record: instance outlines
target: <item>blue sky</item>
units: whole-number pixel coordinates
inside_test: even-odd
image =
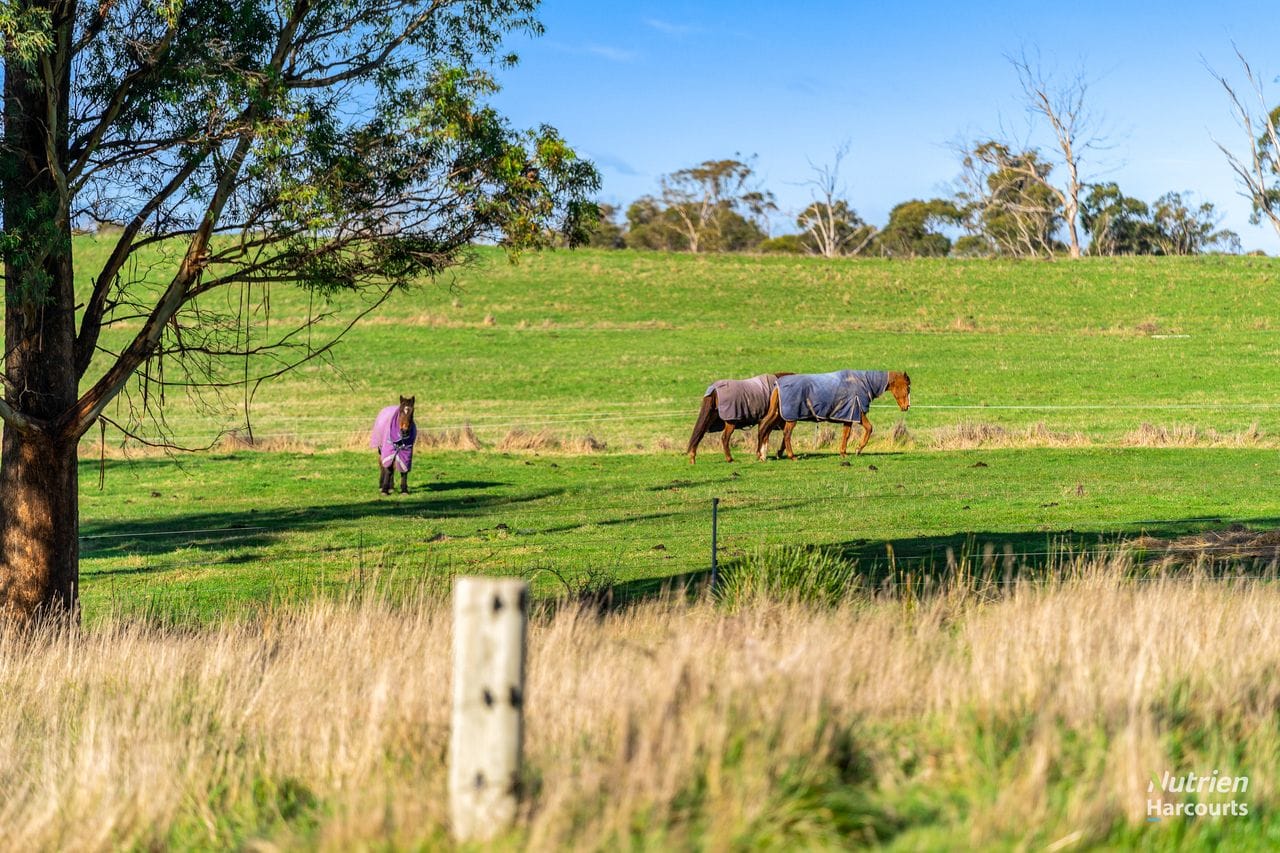
[[[1272,3],[1225,0],[1215,3],[1084,2],[1057,4],[1006,3],[814,2],[611,3],[547,0],[539,12],[547,33],[538,39],[514,38],[508,43],[522,58],[517,68],[502,72],[496,104],[518,127],[549,123],[600,167],[604,181],[602,200],[623,205],[656,190],[659,176],[708,159],[754,154],[762,183],[774,192],[784,213],[774,218],[773,233],[792,231],[793,214],[809,202],[810,163],[829,163],[842,140],[850,145],[840,176],[855,209],[868,221],[883,226],[894,203],[952,193],[960,168],[953,144],[1003,134],[1048,148],[1048,140],[1029,133],[1016,76],[1005,55],[1037,51],[1043,71],[1066,75],[1082,70],[1090,83],[1088,106],[1104,127],[1109,149],[1093,155],[1082,167],[1085,179],[1116,181],[1126,194],[1150,201],[1172,189],[1214,202],[1245,247],[1280,253],[1280,240],[1269,228],[1248,224],[1248,208],[1214,139],[1240,150],[1244,140],[1225,94],[1205,64],[1244,84],[1232,45],[1240,47],[1280,103],[1280,59],[1272,51],[1280,39],[1280,16]]]

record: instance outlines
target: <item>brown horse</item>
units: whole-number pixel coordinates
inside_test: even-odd
[[[760,422],[768,409],[770,395],[775,390],[777,379],[792,374],[780,372],[769,374],[763,374],[744,380],[719,380],[710,385],[704,394],[700,411],[687,447],[687,451],[690,464],[695,464],[698,445],[709,430],[722,430],[722,446],[726,462],[733,462],[730,450],[730,438],[735,429],[751,426]]]
[[[840,452],[842,458],[847,458],[847,446],[853,422],[857,421],[862,429],[862,437],[854,455],[861,455],[873,431],[867,412],[871,401],[887,390],[892,393],[902,412],[910,408],[911,379],[905,372],[853,371],[839,371],[831,374],[800,374],[778,382],[771,395],[769,409],[761,420],[757,435],[757,457],[762,461],[766,458],[769,433],[780,423],[784,424],[783,441],[778,452],[780,458],[784,450],[790,459],[795,459],[791,441],[792,431],[797,421],[829,421],[843,424]]]
[[[401,397],[398,404],[386,407],[377,414],[370,438],[370,447],[377,452],[380,466],[379,488],[382,494],[389,495],[393,487],[395,470],[400,472],[400,490],[402,494],[408,494],[407,477],[412,465],[413,450],[417,432],[414,415],[416,397]]]

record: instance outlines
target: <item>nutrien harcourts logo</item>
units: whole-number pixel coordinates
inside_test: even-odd
[[[1211,774],[1200,775],[1193,773],[1175,776],[1166,771],[1162,776],[1152,775],[1148,784],[1147,815],[1148,822],[1156,822],[1167,817],[1207,817],[1248,816],[1248,804],[1237,796],[1227,801],[1224,795],[1237,795],[1247,793],[1249,781],[1247,776],[1225,776],[1215,769]],[[1206,795],[1213,797],[1218,794],[1222,798],[1207,802],[1200,799]],[[1175,801],[1168,801],[1164,795],[1183,795]],[[1195,796],[1198,801],[1179,801],[1184,797]]]

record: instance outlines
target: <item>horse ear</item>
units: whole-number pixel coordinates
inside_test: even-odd
[[[405,398],[402,394],[399,398],[399,402],[401,406],[405,405],[409,400],[409,398]]]
[[[411,397],[407,398],[407,401],[410,407],[414,406],[416,402],[416,395]]]

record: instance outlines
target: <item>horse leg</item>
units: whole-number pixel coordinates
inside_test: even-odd
[[[400,474],[400,494],[408,494],[409,490],[407,484],[407,474],[409,473],[403,470]]]
[[[380,490],[382,494],[386,495],[390,494],[393,480],[393,473],[390,467],[380,467]]]
[[[842,435],[840,447],[840,456],[844,459],[847,455],[847,444],[851,434],[852,422],[848,422],[843,425]]]
[[[719,419],[717,411],[718,401],[715,390],[704,396],[701,408],[688,444],[687,449],[690,464],[695,464],[697,448],[708,431],[714,429]]]
[[[730,450],[730,439],[735,427],[732,423],[725,422],[722,436],[722,446],[726,462],[733,462]]]
[[[862,429],[862,435],[861,440],[856,450],[855,455],[860,455],[868,442],[873,430],[872,426],[865,413],[863,413],[860,420],[860,424]]]
[[[784,424],[782,445],[785,449],[788,458],[794,461],[796,457],[793,451],[791,435],[797,421],[788,421]]]
[[[779,422],[779,398],[776,386],[771,393],[768,409],[757,427],[757,444],[756,453],[759,461],[766,461],[769,435]]]
[[[767,453],[769,435],[773,428],[773,423],[768,420],[764,420],[757,426],[757,442],[756,455],[759,461],[765,461]]]

